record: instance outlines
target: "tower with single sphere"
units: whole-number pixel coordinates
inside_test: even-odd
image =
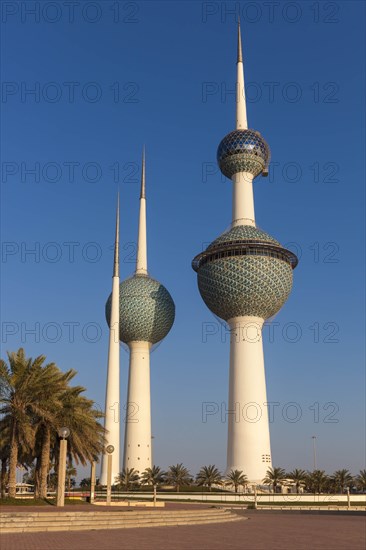
[[[149,276],[147,266],[146,211],[145,170],[145,155],[143,155],[141,181],[139,224],[136,269],[133,276],[123,281],[119,287],[119,339],[128,346],[130,355],[127,403],[125,414],[125,431],[123,468],[127,469],[133,468],[139,472],[153,466],[152,457],[151,430],[150,366],[150,352],[153,345],[161,341],[169,332],[173,324],[175,316],[175,305],[169,292],[162,284]],[[108,325],[112,316],[113,299],[111,294],[106,305],[106,314]]]
[[[212,242],[205,251],[195,256],[192,265],[197,274],[199,291],[207,307],[216,315],[228,323],[230,330],[230,350],[229,395],[226,414],[228,423],[227,470],[242,470],[252,483],[261,483],[268,468],[272,467],[262,336],[262,328],[265,320],[276,314],[287,300],[292,288],[293,272],[298,260],[292,252],[282,247],[278,241],[256,226],[253,195],[253,180],[260,175],[267,176],[270,159],[270,150],[268,144],[259,132],[248,128],[247,120],[240,24],[238,30],[236,129],[224,137],[218,147],[217,159],[220,170],[233,184],[232,221],[230,229]]]

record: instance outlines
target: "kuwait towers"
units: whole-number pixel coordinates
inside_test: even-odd
[[[142,165],[138,238],[136,269],[134,275],[122,282],[119,287],[119,339],[128,346],[130,356],[127,401],[125,415],[125,433],[123,463],[123,468],[135,468],[139,473],[152,466],[150,377],[150,354],[152,346],[162,340],[168,333],[173,325],[175,314],[175,306],[171,296],[165,287],[157,281],[149,276],[147,262],[146,200],[145,173],[145,156],[143,155]],[[113,327],[115,297],[113,291],[106,304],[106,315],[109,326]]]
[[[265,320],[275,315],[285,303],[292,288],[293,272],[298,260],[293,253],[283,248],[279,242],[256,226],[253,195],[253,180],[260,175],[267,175],[270,156],[269,146],[259,132],[248,128],[245,96],[243,63],[240,30],[239,25],[238,35],[236,119],[236,129],[223,138],[218,148],[217,159],[221,172],[233,182],[232,223],[230,229],[211,243],[204,252],[195,257],[192,266],[197,273],[199,291],[207,307],[216,315],[227,322],[230,328],[230,351],[229,396],[227,407],[228,430],[227,471],[234,469],[242,470],[251,482],[261,483],[268,468],[272,466],[262,338],[262,328]]]

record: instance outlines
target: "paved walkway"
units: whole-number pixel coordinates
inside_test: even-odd
[[[1,537],[1,550],[291,550],[366,550],[366,516],[344,515],[311,515],[278,513],[274,514],[246,511],[245,516],[250,517],[248,521],[225,524],[215,524],[195,526],[159,527],[135,529],[88,531],[83,532],[6,534]]]

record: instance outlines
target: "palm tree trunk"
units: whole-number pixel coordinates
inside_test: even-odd
[[[39,455],[36,460],[35,471],[34,473],[35,477],[35,498],[38,499],[40,498],[41,474],[41,459]]]
[[[39,479],[40,483],[39,492],[39,497],[43,499],[47,498],[47,480],[49,468],[50,458],[50,448],[51,434],[49,426],[45,426],[44,430],[44,434],[42,444],[41,456],[40,461],[40,474]]]
[[[5,498],[6,484],[7,464],[7,460],[6,458],[2,458],[1,461],[1,498]]]
[[[13,428],[11,443],[10,446],[9,469],[9,475],[8,488],[9,486],[8,496],[11,498],[15,498],[16,494],[16,471],[18,459],[18,447],[15,435],[15,425]]]

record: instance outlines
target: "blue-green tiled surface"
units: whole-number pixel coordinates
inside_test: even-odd
[[[293,277],[291,264],[276,258],[261,256],[234,256],[219,259],[205,263],[198,269],[198,286],[202,297],[208,308],[215,314],[225,320],[239,316],[255,316],[266,319],[276,314],[286,301],[291,290]]]
[[[164,338],[170,330],[173,324],[175,316],[175,306],[171,295],[163,285],[157,281],[147,276],[134,276],[120,283],[120,340],[126,343],[133,341],[147,341],[155,344]],[[109,296],[106,306],[106,316],[108,324],[110,320],[111,296]]]
[[[281,245],[278,241],[268,234],[262,230],[256,227],[247,225],[239,225],[222,234],[209,245],[208,249],[226,242],[237,241],[249,240],[251,241],[255,240],[277,245]]]

